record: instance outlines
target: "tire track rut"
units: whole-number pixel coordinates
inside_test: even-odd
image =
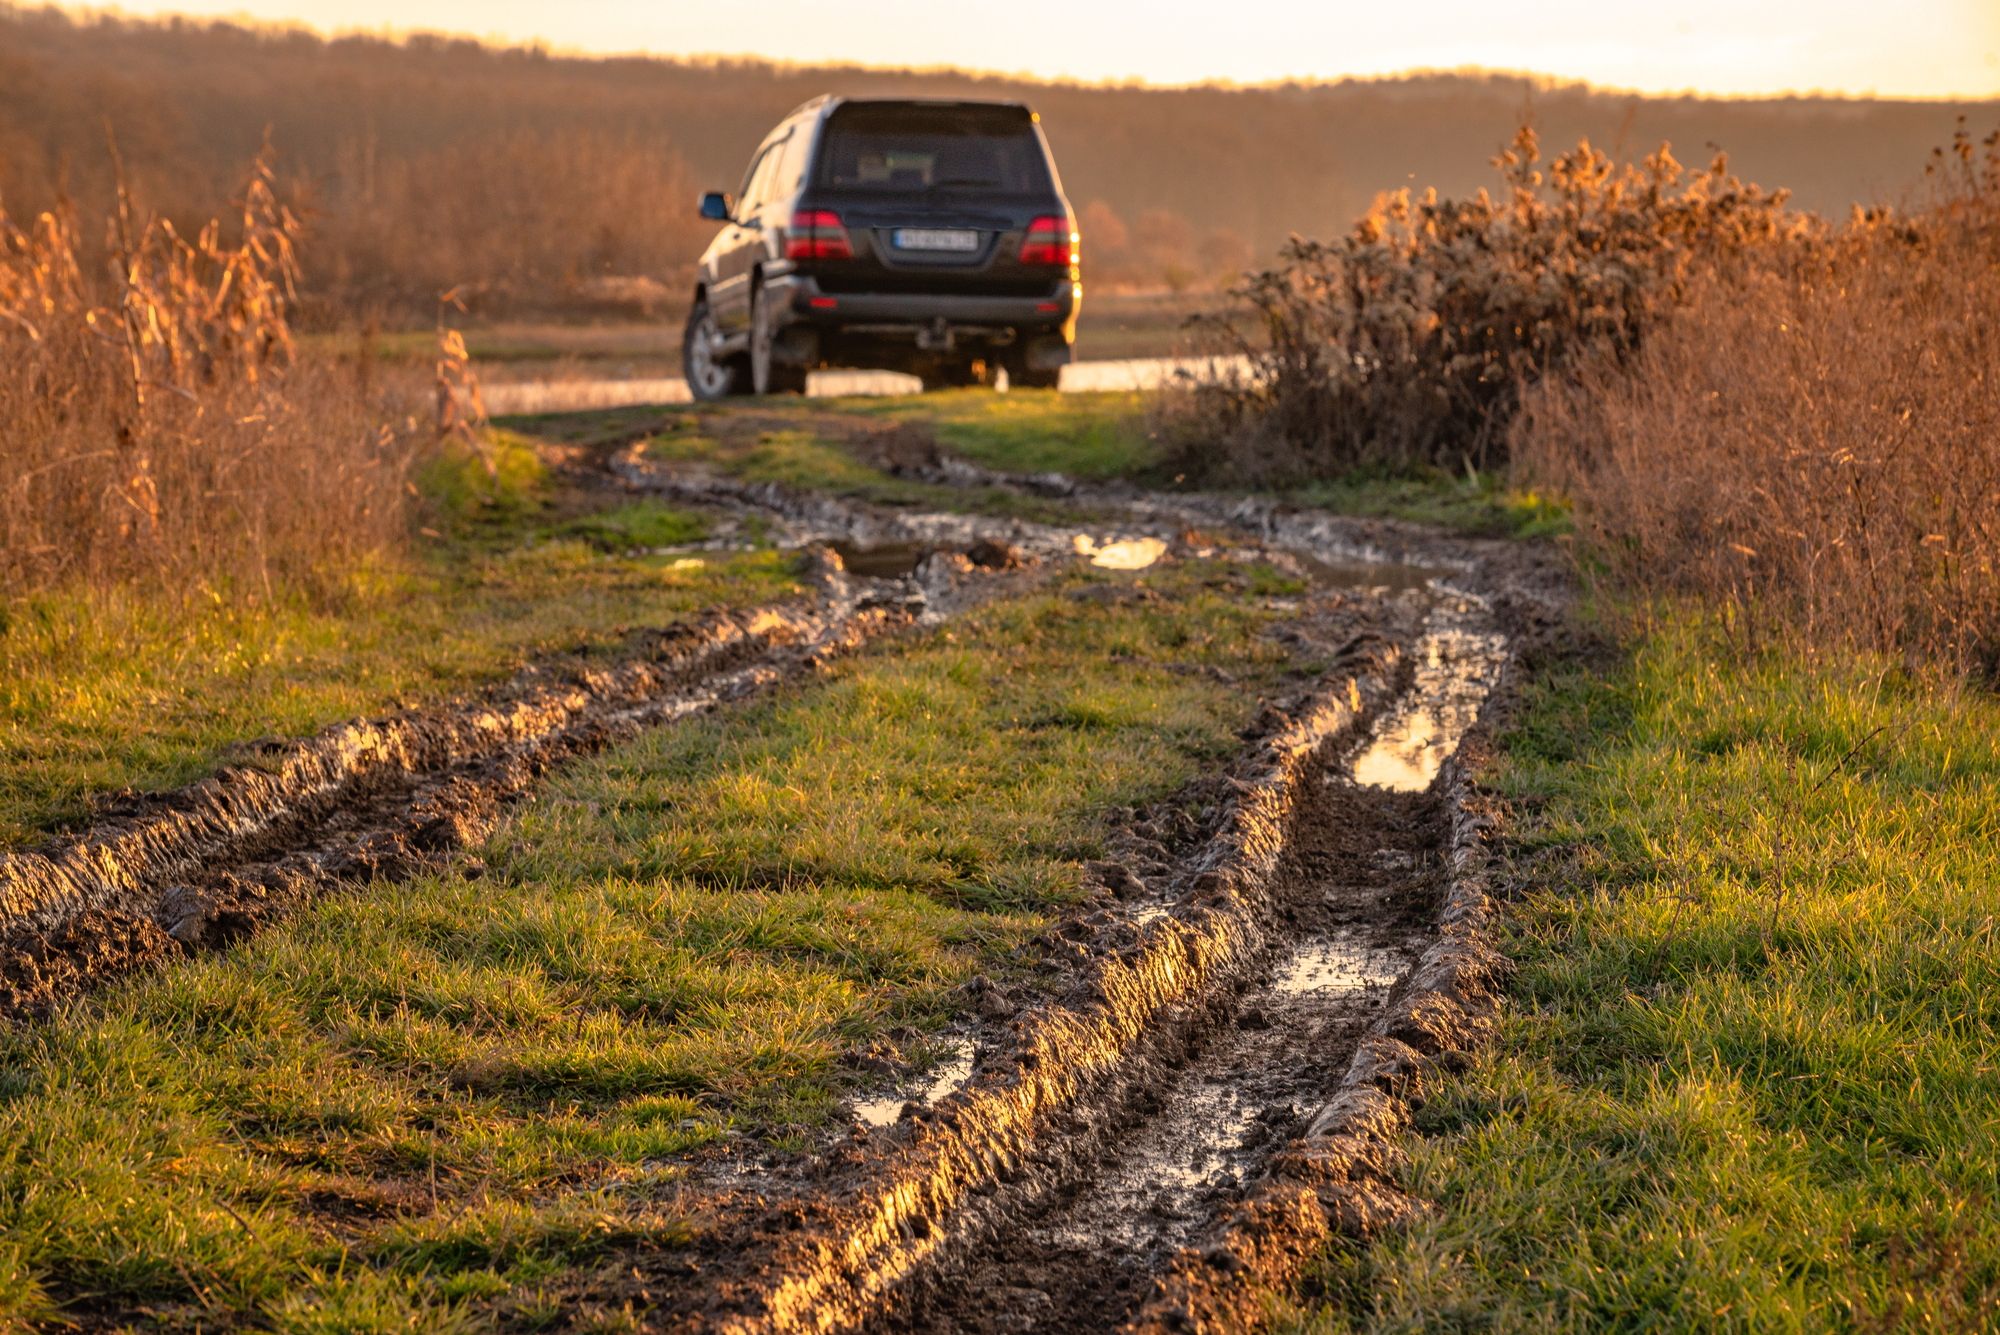
[[[889,632],[1011,581],[979,579],[963,556],[934,555],[907,581],[852,579],[832,553],[810,558],[816,596],[750,611],[717,613],[672,627],[627,654],[597,665],[525,668],[513,681],[481,697],[336,726],[308,739],[266,744],[258,764],[232,766],[183,790],[113,803],[108,817],[79,835],[28,851],[0,853],[0,1019],[39,1013],[94,982],[186,950],[228,945],[340,882],[399,877],[473,842],[491,827],[503,805],[528,791],[550,768],[655,726],[749,697]],[[961,583],[990,586],[961,593]]]

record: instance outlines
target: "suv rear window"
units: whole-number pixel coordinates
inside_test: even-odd
[[[834,189],[893,192],[916,190],[951,192],[1047,193],[1054,189],[1041,145],[1026,112],[1017,108],[935,107],[860,104],[838,109],[828,121],[816,184]]]

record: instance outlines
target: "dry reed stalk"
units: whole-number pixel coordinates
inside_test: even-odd
[[[109,261],[93,273],[70,211],[45,211],[23,228],[0,207],[0,595],[15,596],[56,585],[139,580],[173,593],[231,585],[253,590],[330,575],[403,535],[407,469],[422,433],[383,425],[408,416],[406,406],[365,390],[362,377],[323,358],[300,359],[288,323],[298,272],[298,221],[277,196],[268,147],[253,167],[231,228],[210,220],[191,241],[160,217],[143,215],[119,172],[117,203],[107,223]]]

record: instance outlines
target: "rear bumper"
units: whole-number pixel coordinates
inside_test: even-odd
[[[792,273],[770,276],[765,287],[787,314],[786,323],[807,323],[823,330],[911,337],[942,322],[951,329],[975,336],[983,331],[1016,331],[1023,334],[1060,333],[1071,342],[1080,298],[1077,284],[1052,281],[1046,294],[1029,296],[922,293],[825,293],[811,275]]]

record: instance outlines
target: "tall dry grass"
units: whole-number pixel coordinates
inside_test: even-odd
[[[1858,216],[1805,260],[1703,280],[1683,307],[1626,360],[1600,359],[1574,375],[1545,381],[1528,395],[1513,435],[1522,477],[1572,496],[1580,534],[1617,576],[1643,589],[1697,594],[1726,606],[1744,633],[1833,648],[1858,647],[2000,680],[2000,133],[1976,146],[1963,131],[1937,162],[1944,191],[1932,207],[1911,217]]]
[[[53,587],[133,582],[176,596],[192,590],[265,590],[320,580],[397,541],[405,531],[408,467],[423,437],[403,389],[352,365],[299,357],[291,338],[290,315],[297,275],[298,221],[275,194],[268,152],[257,161],[233,219],[211,221],[192,237],[140,211],[122,187],[106,225],[108,262],[94,266],[74,215],[51,211],[19,224],[0,207],[0,596]]]
[[[1664,146],[1641,162],[1619,165],[1588,142],[1545,162],[1533,130],[1523,127],[1495,161],[1500,189],[1457,200],[1405,190],[1382,196],[1349,234],[1328,243],[1295,237],[1275,267],[1251,277],[1237,294],[1254,313],[1264,338],[1248,338],[1222,324],[1219,351],[1241,353],[1250,370],[1193,382],[1166,405],[1162,422],[1183,471],[1255,484],[1298,482],[1361,468],[1489,467],[1504,461],[1507,431],[1524,387],[1586,355],[1626,356],[1699,274],[1795,243],[1812,231],[1812,220],[1787,209],[1786,196],[1738,179],[1721,157],[1699,172],[1682,167]]]

